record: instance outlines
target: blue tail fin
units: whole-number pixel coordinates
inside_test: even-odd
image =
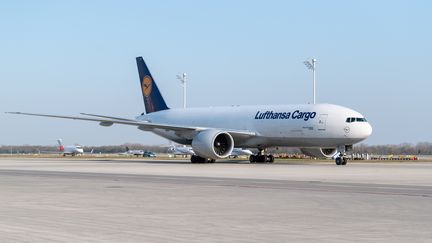
[[[138,57],[136,58],[139,75],[141,87],[142,92],[145,106],[146,114],[153,112],[169,109],[166,104],[149,70],[142,57]]]

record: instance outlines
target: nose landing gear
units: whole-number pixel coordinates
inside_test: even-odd
[[[339,152],[340,153],[336,156],[335,161],[336,165],[346,165],[347,163],[346,151],[348,151],[352,150],[352,145],[347,145],[343,146],[339,146],[337,149]]]
[[[336,157],[335,161],[336,165],[346,165],[347,163],[347,157],[346,159],[345,155],[338,155],[340,156]]]

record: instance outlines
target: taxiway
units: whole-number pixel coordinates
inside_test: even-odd
[[[0,241],[39,242],[43,241],[78,242],[89,241],[122,242],[285,242],[289,241],[328,242],[384,241],[399,242],[424,242],[432,240],[432,163],[354,163],[342,167],[327,163],[300,162],[292,164],[259,164],[237,163],[193,164],[183,161],[131,160],[92,160],[0,158]]]

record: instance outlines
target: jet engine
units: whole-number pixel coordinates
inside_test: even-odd
[[[234,141],[232,137],[229,133],[221,131],[215,130],[205,130],[200,132],[193,138],[192,143],[192,147],[194,152],[199,156],[203,158],[218,159],[224,158],[228,157],[231,153],[234,147]]]
[[[338,152],[336,148],[302,148],[300,149],[302,153],[308,156],[319,158],[333,158]]]

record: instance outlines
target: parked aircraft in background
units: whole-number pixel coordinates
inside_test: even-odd
[[[192,155],[190,156],[196,155],[193,150],[193,148],[188,146],[177,146],[173,145],[169,148],[169,152],[174,154],[175,155]],[[243,156],[248,156],[253,155],[252,151],[245,149],[237,148],[233,148],[233,149],[230,155],[228,155],[234,157]]]
[[[236,157],[241,156],[249,156],[253,155],[253,152],[251,150],[239,148],[233,148],[232,152],[231,152],[230,156]]]
[[[145,157],[156,157],[155,153],[149,151],[139,150],[130,150],[128,146],[126,146],[126,152],[122,153],[119,154],[122,155],[130,155],[140,157],[140,156]]]
[[[99,122],[100,126],[111,126],[115,124],[132,125],[143,131],[149,131],[180,144],[191,145],[196,155],[191,156],[191,163],[198,163],[213,162],[217,159],[228,158],[235,147],[248,148],[257,148],[259,152],[249,157],[250,163],[261,162],[274,162],[274,157],[266,152],[266,148],[283,146],[300,148],[305,154],[317,157],[335,158],[336,165],[343,165],[347,163],[345,151],[351,149],[353,144],[363,141],[371,135],[373,129],[362,114],[346,107],[330,104],[271,105],[210,107],[194,108],[170,109],[166,104],[154,79],[148,69],[142,57],[137,57],[136,60],[146,113],[132,119],[109,116],[89,114],[81,114],[86,116],[70,116],[9,112],[13,114],[38,116]],[[216,93],[214,94],[222,97],[224,94]]]
[[[139,156],[143,156],[144,154],[144,150],[130,150],[129,147],[126,146],[126,151],[123,153],[120,154],[125,155],[133,155],[139,157]]]
[[[174,154],[175,155],[195,155],[195,153],[193,151],[192,147],[186,146],[178,146],[172,145],[168,150],[169,152]]]
[[[73,156],[80,155],[84,154],[84,151],[82,146],[78,145],[74,145],[64,146],[62,142],[62,139],[58,139],[57,141],[59,146],[59,150],[63,155],[64,156],[69,155]]]

